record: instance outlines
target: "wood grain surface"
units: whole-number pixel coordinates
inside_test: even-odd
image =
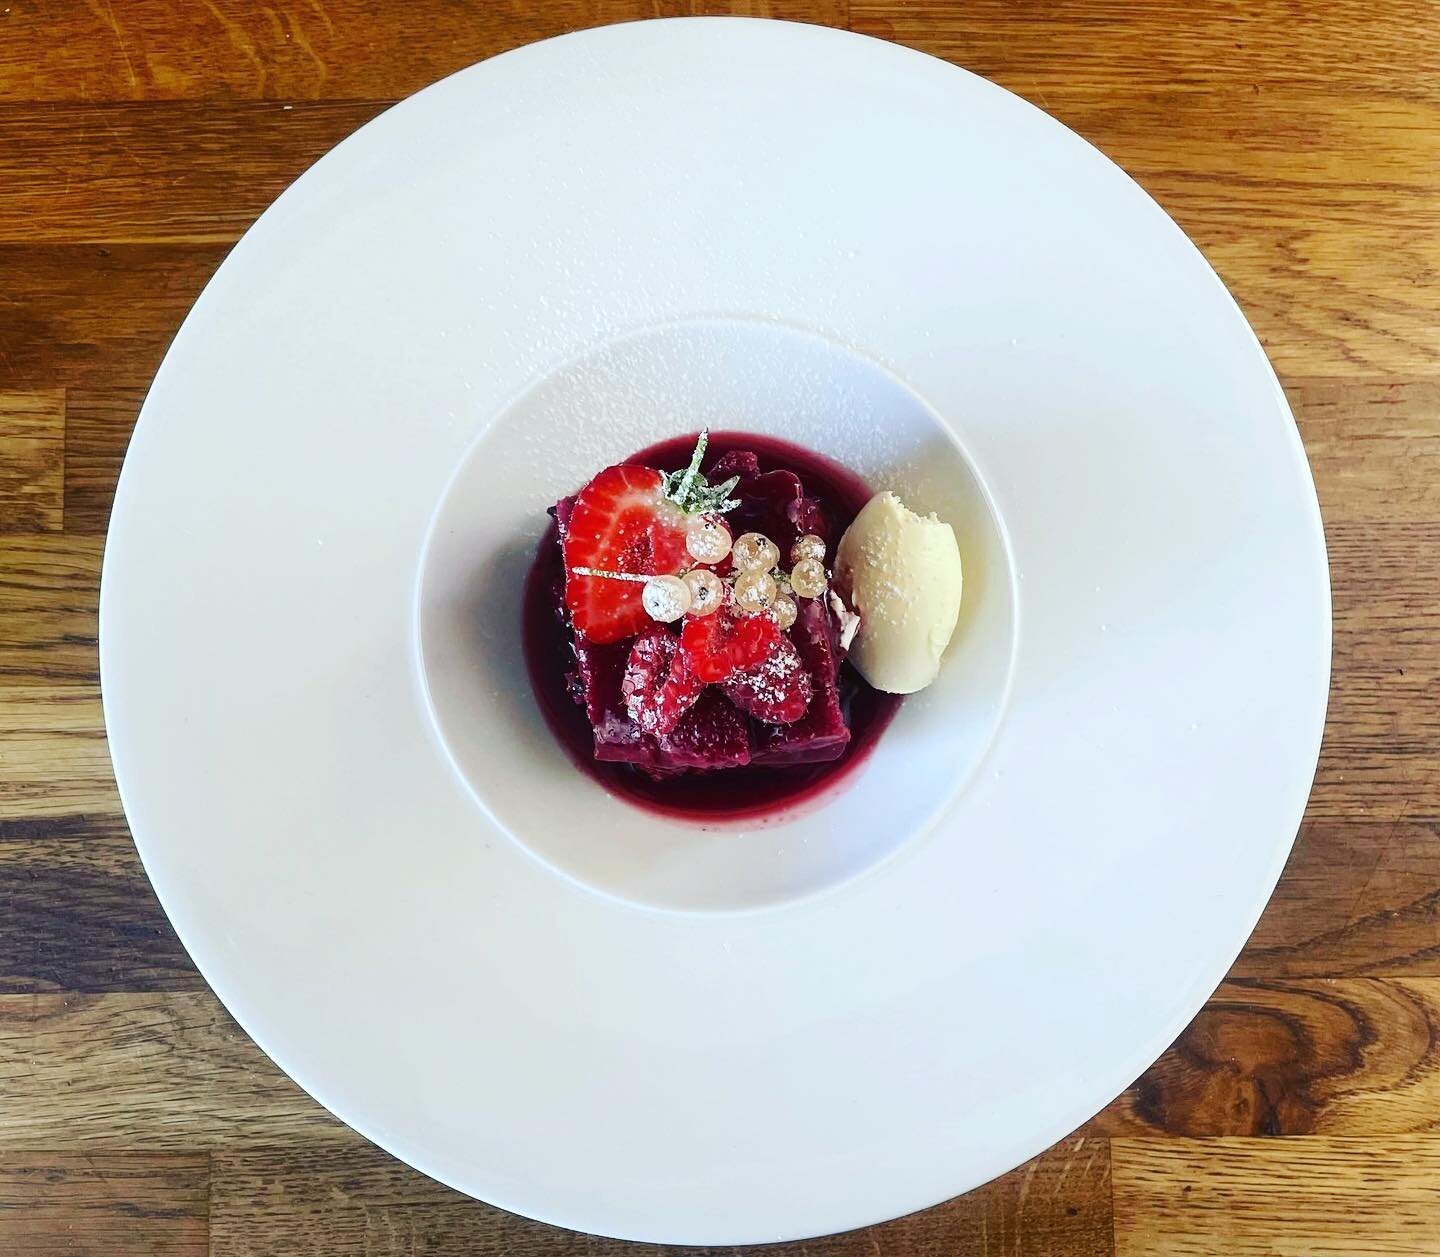
[[[571,0],[379,4],[336,0],[0,0],[0,1253],[146,1255],[641,1253],[653,1250],[566,1234],[461,1198],[366,1145],[280,1075],[229,1019],[196,973],[150,892],[127,831],[109,767],[98,690],[96,614],[103,535],[121,459],[146,388],[183,316],[236,238],[285,185],[338,140],[397,99],[466,64],[547,35],[610,21],[715,11],[828,23],[908,44],[983,73],[1049,111],[1114,157],[1183,225],[1237,296],[1280,373],[1313,466],[1328,534],[1334,591],[1334,683],[1319,773],[1305,822],[1275,897],[1225,984],[1158,1063],[1073,1137],[1002,1179],[936,1209],[868,1231],[779,1250],[830,1257],[852,1254],[1440,1254],[1440,5],[1434,0],[1250,0],[926,0]]]

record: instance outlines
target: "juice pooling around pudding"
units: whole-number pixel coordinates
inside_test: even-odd
[[[557,612],[557,590],[563,588],[565,575],[557,525],[553,520],[539,546],[525,589],[523,639],[532,688],[547,723],[577,768],[613,794],[649,811],[698,822],[759,820],[779,817],[831,793],[861,764],[897,710],[902,699],[870,688],[848,663],[841,665],[835,683],[840,710],[850,738],[838,759],[797,765],[749,764],[656,779],[632,764],[596,760],[595,733],[584,707],[576,701],[569,679],[577,669],[571,630]],[[871,496],[870,487],[846,469],[803,448],[772,438],[729,432],[710,435],[706,468],[733,452],[750,451],[758,457],[762,473],[782,469],[798,474],[807,498],[816,500],[828,521],[831,549]],[[694,436],[684,436],[642,449],[624,462],[663,469],[686,467],[695,444]]]

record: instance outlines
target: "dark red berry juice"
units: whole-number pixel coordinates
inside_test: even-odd
[[[563,565],[553,521],[541,541],[524,590],[522,637],[532,689],[547,723],[575,766],[611,793],[651,812],[699,823],[773,820],[819,802],[836,791],[866,758],[901,704],[901,697],[875,691],[846,662],[837,678],[840,701],[851,736],[843,755],[830,762],[787,767],[756,765],[655,780],[632,765],[594,760],[592,731],[584,711],[568,691],[566,677],[576,667],[569,631],[556,616],[553,598]],[[832,547],[873,493],[859,477],[829,459],[780,439],[736,432],[711,433],[705,466],[732,450],[754,451],[764,472],[782,467],[798,474],[808,496],[818,499],[831,523]],[[693,434],[646,447],[623,461],[668,471],[686,466],[696,443]]]

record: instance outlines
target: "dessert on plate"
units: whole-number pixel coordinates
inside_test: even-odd
[[[615,791],[668,812],[745,815],[767,811],[814,791],[864,756],[906,694],[933,681],[957,619],[961,592],[961,561],[951,526],[910,513],[893,493],[875,494],[839,465],[772,438],[704,433],[651,448],[599,472],[575,494],[556,503],[530,579],[525,637],[533,685],[551,724],[577,760]]]

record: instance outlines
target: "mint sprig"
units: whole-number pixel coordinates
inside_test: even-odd
[[[731,477],[719,485],[711,486],[699,469],[708,445],[709,435],[708,428],[701,431],[689,464],[686,469],[665,474],[662,485],[662,496],[688,514],[723,514],[740,505],[739,501],[728,496],[739,483],[739,476]]]

